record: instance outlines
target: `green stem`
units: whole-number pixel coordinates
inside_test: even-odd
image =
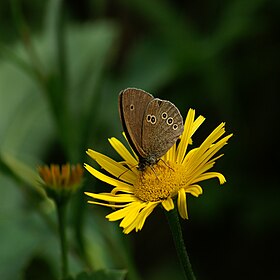
[[[166,215],[172,234],[178,257],[186,279],[189,280],[194,280],[196,279],[192,270],[190,261],[185,246],[181,228],[178,214],[176,206],[173,210],[169,211],[165,211]]]
[[[58,218],[59,234],[60,238],[61,254],[61,260],[62,268],[61,266],[62,272],[62,279],[66,279],[66,278],[68,275],[68,259],[67,255],[68,251],[68,246],[66,236],[66,217],[65,219],[66,209],[67,203],[62,203],[58,202],[57,204],[56,202]]]

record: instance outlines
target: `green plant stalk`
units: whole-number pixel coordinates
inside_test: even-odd
[[[69,273],[68,268],[68,245],[66,235],[66,208],[67,204],[66,202],[62,202],[62,204],[60,200],[60,202],[56,202],[58,221],[59,232],[61,251],[61,271],[62,279],[66,279]]]
[[[182,268],[184,272],[185,278],[188,280],[194,280],[196,279],[192,269],[188,254],[185,246],[181,228],[178,213],[176,205],[174,209],[169,211],[165,211],[166,215],[172,235],[175,246],[180,263]]]

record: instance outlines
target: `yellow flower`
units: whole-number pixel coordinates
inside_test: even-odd
[[[93,176],[115,187],[110,193],[85,193],[93,199],[87,202],[91,203],[106,206],[117,209],[105,217],[110,221],[122,220],[120,224],[125,234],[129,233],[133,230],[137,231],[142,229],[146,219],[157,205],[161,204],[166,211],[171,211],[174,207],[173,199],[177,198],[177,205],[180,216],[184,219],[188,219],[186,194],[188,193],[196,197],[202,194],[202,189],[198,183],[205,180],[217,177],[221,185],[226,182],[225,177],[220,173],[207,171],[214,166],[215,161],[223,155],[214,156],[225,145],[232,134],[221,138],[225,132],[225,123],[221,123],[204,141],[199,147],[187,151],[188,146],[192,143],[191,137],[203,122],[205,118],[200,116],[195,120],[195,110],[190,109],[187,116],[184,127],[184,131],[178,145],[175,144],[156,164],[141,171],[136,168],[138,163],[136,154],[131,154],[121,142],[115,138],[109,139],[110,144],[123,159],[124,161],[118,162],[104,155],[92,150],[88,150],[87,154],[93,159],[105,170],[112,175],[112,177],[104,174],[85,163],[85,167]]]

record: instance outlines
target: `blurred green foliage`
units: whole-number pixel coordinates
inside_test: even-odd
[[[189,198],[189,221],[182,221],[187,248],[198,279],[277,279],[279,258],[279,191],[275,161],[278,159],[275,132],[277,122],[278,98],[279,31],[280,2],[275,0],[201,1],[197,2],[161,0],[110,1],[100,0],[66,1],[14,1],[0,2],[0,198],[0,279],[57,279],[59,272],[59,253],[54,206],[37,187],[36,167],[41,163],[90,162],[85,156],[86,148],[93,148],[117,159],[106,138],[113,136],[121,138],[121,127],[117,110],[117,100],[119,91],[130,86],[141,88],[161,98],[170,100],[178,106],[184,116],[190,106],[207,119],[193,141],[198,144],[220,121],[227,121],[227,132],[234,132],[234,137],[224,151],[225,155],[215,168],[224,174],[229,182],[218,189],[216,182],[204,183],[204,193],[200,198]],[[70,269],[73,276],[85,270],[118,269],[116,279],[122,279],[128,270],[127,279],[182,279],[171,237],[163,213],[158,209],[151,215],[140,233],[124,236],[116,223],[109,223],[104,217],[109,210],[87,205],[82,191],[101,191],[109,188],[88,175],[83,189],[73,200],[69,209]],[[76,279],[91,279],[89,275],[83,274]]]

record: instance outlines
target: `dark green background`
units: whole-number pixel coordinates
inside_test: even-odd
[[[169,100],[176,104],[184,117],[190,107],[207,119],[194,137],[194,145],[198,145],[222,121],[226,121],[226,131],[235,135],[223,150],[225,155],[213,169],[226,175],[227,183],[220,187],[215,180],[203,183],[204,194],[198,198],[188,198],[189,220],[182,222],[186,244],[197,279],[279,279],[279,185],[276,179],[278,172],[278,96],[280,51],[279,32],[280,2],[276,0],[192,1],[143,0],[129,1],[124,0],[108,1],[99,0],[65,1],[62,16],[57,13],[56,1],[1,1],[0,8],[0,136],[1,159],[0,190],[0,279],[39,279],[37,275],[50,279],[57,278],[59,249],[56,237],[48,228],[37,213],[38,204],[54,222],[56,217],[42,206],[42,198],[36,197],[26,174],[16,174],[24,164],[35,170],[37,165],[44,163],[84,162],[93,163],[85,156],[85,149],[91,148],[118,159],[106,138],[113,136],[121,138],[121,128],[117,108],[118,92],[127,87],[141,88],[160,98]],[[142,279],[182,279],[171,236],[162,209],[157,208],[148,219],[142,231],[123,236],[116,223],[109,223],[103,217],[109,210],[86,205],[82,192],[75,197],[69,211],[69,233],[74,244],[78,243],[79,229],[85,233],[87,250],[91,252],[95,268],[126,268],[128,259],[133,260]],[[87,174],[83,190],[102,192],[111,189]],[[85,269],[86,265],[73,257],[71,268],[73,275]],[[132,257],[125,257],[124,247],[128,247]]]

